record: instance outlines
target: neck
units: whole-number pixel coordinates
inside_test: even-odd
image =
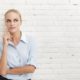
[[[21,33],[22,32],[18,31],[12,34],[11,35],[12,41],[15,45],[18,44],[19,40],[20,42]]]

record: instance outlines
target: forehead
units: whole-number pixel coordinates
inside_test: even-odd
[[[20,17],[18,13],[16,12],[10,12],[5,15],[5,19],[10,19],[19,18],[20,20]]]

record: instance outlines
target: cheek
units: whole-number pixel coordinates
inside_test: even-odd
[[[16,29],[20,29],[20,24],[17,24],[16,27]]]
[[[9,29],[9,24],[4,25],[6,26],[6,29]]]
[[[21,25],[21,23],[17,23],[19,24],[15,25],[19,28]]]
[[[10,24],[9,23],[5,23],[5,26],[9,28]]]

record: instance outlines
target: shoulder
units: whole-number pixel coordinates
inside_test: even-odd
[[[30,46],[33,46],[36,47],[34,46],[38,47],[38,42],[37,37],[34,32],[25,32],[25,37],[27,38],[25,38],[27,42]]]
[[[27,41],[33,41],[37,39],[36,36],[34,32],[22,32],[24,35]]]

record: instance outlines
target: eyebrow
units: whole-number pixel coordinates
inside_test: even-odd
[[[17,21],[20,19],[13,19]]]
[[[6,19],[6,21],[12,21],[10,19]]]
[[[16,19],[12,19],[18,21],[20,19],[14,18]],[[6,19],[6,21],[11,21],[11,19]]]

